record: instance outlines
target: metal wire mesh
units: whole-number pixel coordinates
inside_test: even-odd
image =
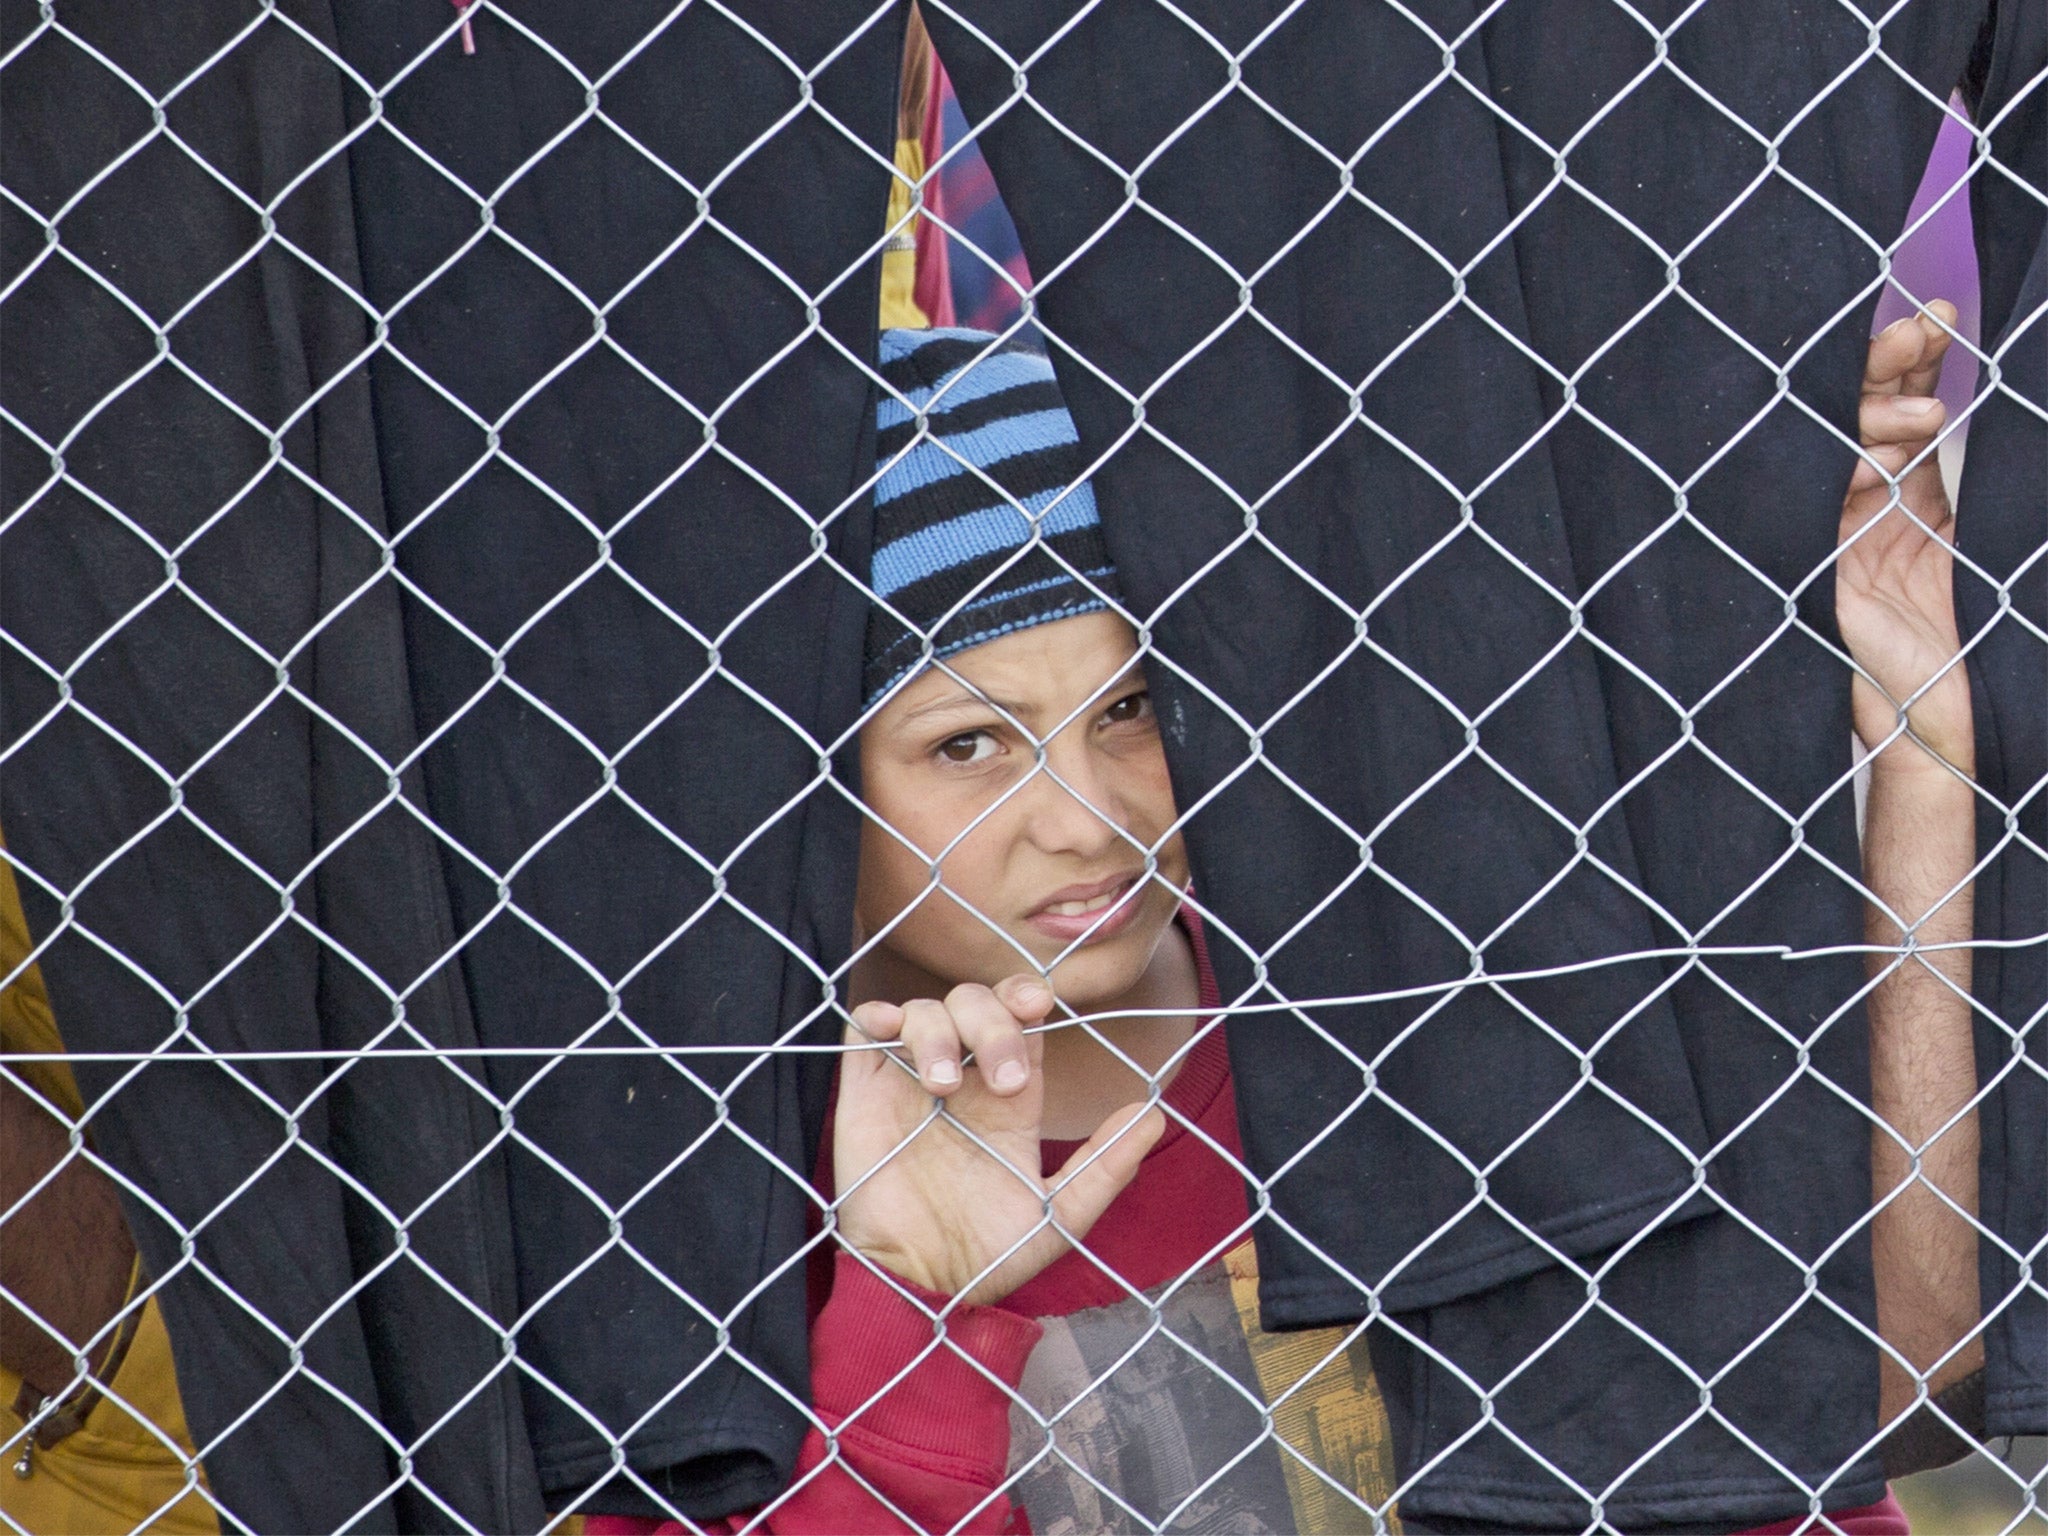
[[[77,878],[52,878],[17,836],[5,858],[40,928],[7,960],[6,985],[19,998],[70,946],[90,946],[125,974],[148,1005],[123,1025],[124,1049],[10,1043],[3,1071],[65,1133],[68,1143],[49,1172],[36,1175],[0,1221],[16,1219],[70,1167],[88,1165],[169,1230],[176,1260],[140,1274],[117,1319],[96,1339],[63,1339],[76,1373],[64,1395],[30,1403],[3,1449],[32,1483],[38,1429],[55,1421],[71,1394],[87,1388],[144,1427],[145,1452],[176,1469],[163,1503],[138,1525],[207,1510],[224,1529],[246,1526],[202,1469],[270,1403],[267,1398],[189,1444],[107,1366],[122,1322],[173,1283],[234,1283],[209,1266],[206,1237],[217,1215],[288,1161],[307,1159],[348,1193],[355,1219],[381,1224],[390,1240],[309,1316],[286,1321],[244,1304],[249,1321],[288,1357],[287,1379],[320,1379],[307,1342],[336,1314],[355,1305],[388,1271],[408,1270],[500,1344],[500,1362],[421,1424],[382,1417],[352,1383],[322,1383],[376,1435],[391,1467],[380,1496],[405,1492],[453,1528],[471,1527],[417,1467],[427,1445],[492,1391],[511,1383],[574,1409],[574,1390],[521,1351],[529,1322],[581,1276],[621,1257],[665,1287],[713,1340],[637,1421],[622,1424],[584,1415],[611,1451],[611,1469],[548,1510],[552,1529],[628,1489],[686,1529],[725,1528],[692,1516],[627,1452],[644,1425],[713,1367],[736,1364],[824,1435],[823,1451],[780,1495],[739,1510],[734,1528],[771,1529],[821,1479],[840,1477],[859,1487],[903,1528],[924,1529],[928,1519],[865,1473],[845,1448],[930,1356],[948,1357],[987,1378],[988,1366],[959,1342],[961,1306],[910,1298],[932,1317],[929,1341],[863,1402],[831,1422],[751,1355],[741,1318],[771,1287],[794,1285],[815,1253],[855,1252],[842,1241],[837,1214],[858,1187],[812,1192],[813,1234],[743,1288],[710,1303],[635,1248],[630,1222],[690,1178],[693,1156],[735,1140],[795,1189],[812,1190],[811,1175],[739,1110],[777,1062],[882,1049],[839,1042],[854,964],[888,938],[870,933],[850,955],[807,941],[773,910],[756,910],[744,870],[754,838],[724,850],[698,849],[633,783],[633,756],[661,719],[622,740],[601,739],[511,659],[517,646],[584,590],[623,582],[644,600],[645,616],[695,660],[678,676],[662,719],[709,692],[728,689],[777,722],[817,771],[756,835],[783,837],[818,801],[866,815],[873,833],[914,846],[864,805],[844,769],[871,708],[833,738],[735,664],[733,647],[776,622],[778,599],[801,579],[876,603],[866,572],[846,560],[838,539],[866,505],[884,465],[865,475],[848,466],[852,489],[824,512],[796,497],[752,460],[745,435],[721,430],[748,401],[779,388],[775,368],[803,348],[828,348],[882,396],[894,394],[866,356],[843,346],[828,315],[835,303],[866,302],[890,242],[922,229],[944,233],[956,262],[978,262],[1019,292],[1013,334],[1038,334],[1067,381],[1115,398],[1129,429],[1095,453],[1089,471],[1144,448],[1172,457],[1242,513],[1242,531],[1163,605],[1116,605],[1140,636],[1140,655],[1153,677],[1229,718],[1243,744],[1241,763],[1208,796],[1182,807],[1172,832],[1201,836],[1205,812],[1239,779],[1256,779],[1312,814],[1332,844],[1357,855],[1357,871],[1301,918],[1297,933],[1339,902],[1354,881],[1410,906],[1464,954],[1468,970],[1449,981],[1379,989],[1363,967],[1349,992],[1289,996],[1270,979],[1294,932],[1267,943],[1234,930],[1228,902],[1204,886],[1189,899],[1217,949],[1251,979],[1162,1064],[1135,1061],[1105,1032],[1106,1019],[1056,1019],[1045,1031],[1084,1031],[1146,1083],[1170,1122],[1229,1162],[1249,1190],[1247,1216],[1193,1269],[1162,1287],[1134,1288],[1108,1261],[1094,1267],[1147,1320],[1106,1362],[1089,1361],[1057,1394],[1011,1395],[1012,1461],[1002,1482],[956,1523],[970,1526],[1005,1496],[1026,1502],[1031,1478],[1051,1474],[1096,1502],[1082,1517],[1106,1529],[1208,1529],[1206,1501],[1258,1453],[1313,1490],[1325,1518],[1347,1529],[1395,1529],[1403,1504],[1462,1444],[1497,1433],[1583,1508],[1584,1529],[1615,1529],[1607,1512],[1646,1463],[1697,1425],[1720,1426],[1782,1480],[1787,1510],[1831,1530],[1837,1483],[1788,1464],[1715,1399],[1748,1355],[1700,1371],[1602,1288],[1649,1236],[1590,1254],[1565,1246],[1502,1201],[1488,1183],[1585,1094],[1664,1138],[1693,1177],[1670,1206],[1701,1198],[1777,1254],[1806,1297],[1777,1323],[1791,1327],[1802,1306],[1824,1308],[1867,1344],[1868,1369],[1889,1351],[1871,1317],[1840,1303],[1820,1283],[1840,1256],[1867,1249],[1872,1221],[1901,1191],[1886,1194],[1850,1228],[1796,1250],[1716,1187],[1713,1173],[1779,1099],[1760,1102],[1725,1136],[1701,1146],[1668,1129],[1602,1076],[1608,1048],[1625,1031],[1634,1010],[1588,1040],[1560,1026],[1517,989],[1644,961],[1665,978],[1643,1009],[1684,984],[1718,987],[1781,1042],[1792,1064],[1782,1094],[1816,1085],[1875,1121],[1868,1099],[1845,1087],[1813,1060],[1822,1043],[1862,1024],[1864,1002],[1900,968],[1928,966],[1909,924],[1881,965],[1828,1016],[1806,1020],[1802,1030],[1756,1006],[1724,968],[1759,956],[1802,957],[1787,945],[1730,938],[1720,910],[1703,921],[1667,911],[1590,833],[1634,788],[1678,762],[1733,781],[1783,823],[1782,862],[1826,857],[1805,841],[1815,821],[1840,809],[1856,771],[1844,742],[1839,775],[1822,804],[1788,804],[1716,750],[1705,722],[1756,655],[1787,640],[1810,642],[1843,673],[1858,668],[1811,600],[1832,590],[1835,554],[1791,582],[1728,531],[1702,519],[1692,497],[1768,420],[1802,416],[1821,437],[1848,444],[1823,392],[1802,372],[1827,336],[1906,284],[1896,260],[1924,225],[1995,182],[2008,200],[2048,204],[2033,167],[2008,165],[1993,133],[2002,120],[1972,121],[1946,84],[1931,85],[1894,55],[1917,0],[1881,12],[1836,6],[1866,41],[1816,100],[1793,104],[1767,132],[1723,106],[1712,83],[1688,71],[1677,43],[1700,7],[1665,18],[1613,0],[1616,23],[1634,30],[1649,56],[1630,86],[1592,112],[1563,140],[1548,139],[1479,79],[1473,51],[1486,26],[1504,7],[1480,7],[1461,28],[1387,0],[1386,9],[1441,57],[1441,69],[1348,155],[1302,128],[1299,107],[1254,80],[1259,53],[1298,22],[1302,6],[1283,7],[1247,38],[1219,35],[1200,16],[1161,3],[1147,8],[1194,36],[1218,65],[1214,88],[1147,154],[1132,162],[1033,93],[1034,80],[1102,7],[1079,4],[1068,22],[1018,53],[973,9],[926,1],[926,13],[975,38],[1012,77],[1006,98],[984,102],[966,139],[924,170],[890,226],[876,231],[852,264],[822,274],[792,272],[720,199],[731,181],[803,128],[832,142],[875,177],[894,173],[870,123],[848,123],[826,86],[861,45],[878,39],[892,55],[903,16],[882,4],[818,59],[795,57],[772,27],[741,7],[687,0],[649,26],[641,44],[593,63],[572,22],[489,0],[437,8],[426,49],[381,61],[380,73],[345,55],[299,7],[263,3],[246,7],[192,64],[151,75],[108,41],[119,34],[99,11],[78,23],[60,2],[9,20],[0,78],[10,92],[112,92],[130,105],[75,128],[96,163],[90,174],[59,185],[38,164],[31,139],[1,174],[9,233],[0,313],[18,336],[29,327],[118,325],[147,339],[80,407],[51,412],[17,374],[0,416],[11,439],[0,561],[50,516],[94,525],[83,549],[114,537],[131,596],[122,612],[67,615],[74,637],[62,645],[19,609],[0,616],[0,637],[14,674],[36,686],[7,709],[10,814],[41,788],[18,767],[74,729],[113,746],[155,796],[149,820],[122,828],[97,865]],[[1401,1273],[1354,1277],[1358,1322],[1315,1336],[1276,1393],[1218,1359],[1193,1313],[1219,1264],[1262,1224],[1341,1272],[1346,1262],[1274,1202],[1285,1181],[1317,1149],[1341,1139],[1367,1105],[1395,1115],[1460,1167],[1473,1192],[1464,1213],[1485,1211],[1572,1280],[1584,1299],[1564,1326],[1501,1378],[1482,1379],[1434,1344],[1413,1313],[1382,1305],[1382,1291]],[[1229,325],[1253,328],[1348,402],[1337,431],[1375,435],[1462,512],[1439,539],[1365,600],[1276,530],[1269,516],[1295,476],[1309,471],[1325,443],[1270,485],[1247,494],[1204,463],[1205,448],[1159,426],[1155,405],[1182,370],[1222,344],[1222,331],[1203,334],[1173,369],[1135,388],[1099,360],[1097,338],[1049,319],[1040,301],[1072,283],[1118,228],[1143,225],[1193,251],[1241,295]],[[1466,741],[1377,824],[1356,826],[1268,751],[1268,740],[1315,712],[1323,677],[1263,714],[1251,714],[1162,639],[1162,623],[1227,558],[1273,561],[1299,582],[1303,604],[1328,604],[1353,628],[1350,650],[1327,669],[1368,657],[1400,677]],[[791,564],[787,583],[755,592],[710,628],[683,611],[617,552],[660,486],[620,513],[553,481],[519,439],[522,418],[578,369],[598,362],[638,375],[662,409],[662,430],[673,433],[673,480],[715,469],[781,505],[808,551]],[[393,812],[494,892],[489,918],[521,924],[588,981],[604,1001],[563,1045],[454,1045],[408,1023],[407,1007],[473,947],[486,922],[452,930],[408,980],[393,984],[381,960],[364,961],[326,929],[316,879],[357,831]],[[522,872],[543,863],[560,833],[595,814],[621,814],[652,831],[701,883],[703,898],[677,932],[729,918],[766,943],[816,997],[793,1017],[683,1045],[629,1000],[654,956],[581,953],[512,891]],[[1494,932],[1470,932],[1372,854],[1438,785],[1462,769],[1484,768],[1548,817],[1572,850],[1541,889],[1512,904]],[[1487,1158],[1475,1158],[1384,1081],[1390,1060],[1445,1009],[1473,992],[1506,1004],[1572,1060],[1579,1082]],[[1659,1431],[1611,1481],[1586,1483],[1495,1406],[1556,1365],[1554,1347],[1571,1325],[1601,1319],[1667,1361],[1697,1389],[1698,1407],[1685,1421]],[[1570,430],[1607,437],[1656,478],[1669,503],[1634,549],[1571,591],[1473,508],[1529,454]],[[546,1294],[521,1296],[508,1316],[478,1308],[473,1291],[409,1245],[409,1235],[490,1157],[520,1153],[549,1169],[564,1199],[582,1202],[606,1235],[590,1252],[569,1256]],[[1490,744],[1527,683],[1566,656],[1593,654],[1643,690],[1669,715],[1671,741],[1591,816],[1551,805],[1513,756]],[[1261,283],[1318,232],[1368,209],[1405,237],[1441,279],[1439,300],[1421,322],[1373,358],[1362,376],[1340,376],[1288,318],[1261,310]],[[1488,262],[1547,208],[1569,202],[1574,217],[1607,222],[1666,268],[1667,280],[1644,304],[1605,312],[1603,337],[1570,369],[1503,326],[1472,290]],[[1121,205],[1093,231],[1077,234],[1029,290],[962,227],[950,227],[923,195],[984,137],[1024,119],[1123,189]],[[1682,698],[1655,669],[1602,634],[1598,600],[1662,540],[1703,539],[1743,573],[1781,614],[1716,689]],[[1166,1082],[1223,1026],[1284,1019],[1320,1040],[1359,1086],[1286,1164],[1259,1168],[1173,1103]],[[1435,462],[1377,419],[1367,403],[1376,384],[1453,324],[1478,324],[1539,377],[1556,398],[1531,437],[1474,480]],[[510,698],[572,743],[597,785],[566,802],[551,830],[527,848],[480,852],[441,825],[417,788],[417,768],[437,740]],[[1540,188],[1509,224],[1457,253],[1440,251],[1399,210],[1374,201],[1354,174],[1433,102],[1458,97],[1545,165]],[[1675,475],[1605,422],[1587,401],[1608,361],[1677,312],[1744,354],[1767,379],[1762,407],[1725,427],[1716,451],[1690,475]],[[1312,1381],[1360,1356],[1369,1330],[1393,1333],[1467,1392],[1478,1417],[1423,1463],[1378,1486],[1333,1466],[1289,1427]],[[1717,235],[1758,199],[1786,196],[1822,206],[1872,259],[1868,283],[1849,284],[1846,304],[1772,349],[1724,319],[1696,276]],[[152,957],[96,931],[91,894],[124,861],[150,857],[151,839],[166,827],[189,833],[274,903],[274,915],[220,972],[200,978],[163,976]],[[193,760],[161,758],[147,731],[98,708],[81,680],[133,622],[174,606],[235,641],[272,682],[233,718],[223,718],[212,747]],[[557,586],[511,634],[490,632],[420,581],[407,554],[466,488],[508,474],[559,511],[581,545]],[[1321,163],[1328,184],[1300,229],[1273,232],[1270,253],[1249,264],[1189,226],[1186,210],[1155,200],[1148,177],[1184,137],[1222,113],[1250,113],[1280,125]],[[1867,229],[1834,205],[1787,151],[1802,128],[1835,94],[1887,91],[1909,98],[1968,146],[1965,172],[1902,230]],[[1677,240],[1646,225],[1573,165],[1581,148],[1643,95],[1676,90],[1754,144],[1760,169],[1739,195]],[[292,867],[221,832],[203,794],[208,771],[264,728],[281,703],[321,722],[323,750],[343,755],[385,787],[340,835]],[[444,474],[444,492],[400,530],[370,521],[336,494],[303,447],[308,425],[375,365],[402,374],[415,396],[464,426],[475,447]],[[1459,699],[1376,621],[1385,603],[1477,546],[1545,600],[1559,625],[1555,646],[1524,658],[1515,684],[1497,698]],[[635,295],[665,265],[710,244],[738,255],[771,301],[805,316],[767,363],[740,369],[713,396],[690,395],[642,359],[622,323]],[[197,1217],[175,1207],[136,1163],[99,1145],[99,1128],[133,1083],[171,1068],[171,1057],[209,1071],[207,1093],[259,1101],[282,1129],[274,1152]],[[367,606],[400,596],[429,610],[469,647],[481,679],[402,755],[373,729],[336,714],[312,682],[313,657]],[[471,229],[392,303],[375,303],[312,242],[303,216],[324,180],[374,141],[469,206]],[[633,1056],[657,1066],[702,1126],[657,1184],[619,1193],[553,1147],[521,1115],[565,1064]],[[193,576],[207,543],[265,483],[293,482],[373,556],[344,565],[313,629],[285,635],[222,602],[219,585]],[[473,401],[459,372],[405,340],[404,319],[435,288],[490,261],[542,277],[585,329],[512,400]],[[745,41],[777,85],[763,122],[719,163],[686,167],[613,104],[650,47],[705,13]],[[233,382],[181,344],[238,280],[280,262],[361,320],[365,345],[307,363],[308,386],[282,419],[254,412]],[[677,209],[668,236],[651,251],[622,254],[616,271],[565,270],[537,247],[503,208],[579,136],[598,135],[637,159]],[[1240,1406],[1248,1430],[1223,1464],[1190,1470],[1157,1505],[1135,1503],[1093,1460],[1084,1428],[1119,1372],[1193,1372],[1219,1400]],[[380,993],[391,1022],[348,1048],[218,1048],[192,1020],[237,968],[263,964],[264,947],[281,935],[303,935],[355,984]],[[335,1099],[365,1066],[448,1071],[451,1089],[489,1123],[475,1155],[435,1174],[395,1206],[329,1141]],[[259,446],[245,475],[181,492],[188,507],[174,532],[90,469],[95,423],[129,400],[172,385],[240,424]],[[409,131],[401,105],[429,61],[498,53],[582,102],[545,141],[509,152],[494,180],[474,182]],[[350,125],[300,164],[253,179],[185,125],[206,90],[287,50],[299,81],[319,80],[346,101]],[[167,295],[132,259],[116,261],[95,222],[122,177],[160,188],[165,221],[217,201],[249,229],[242,249],[204,280]],[[1590,873],[1648,910],[1655,938],[1645,948],[1584,956],[1532,971],[1500,970],[1490,958],[1499,937],[1566,879]],[[2048,420],[2041,401],[2017,387],[2015,347],[2039,349],[2039,312],[2014,317],[2009,341],[1950,325],[1950,371],[1974,361],[1981,380],[1934,441],[1906,465],[1884,465],[1885,519],[1917,517],[1902,484],[1915,466],[1939,454],[1953,472],[1973,422],[1996,406]],[[2022,596],[2039,581],[2044,478],[2037,463],[2018,512],[2030,507],[2038,547],[2015,568],[1980,563],[1966,542],[1954,579],[1991,618],[1965,644],[1965,660],[1992,643],[2031,645],[2037,675],[2048,643]],[[1979,844],[1972,876],[2048,863],[2048,851],[2026,830],[2044,784],[1977,782]],[[2019,1083],[2045,1081],[2040,1017],[2003,1015],[1980,991],[1968,1007],[2008,1048],[1934,1140]],[[1956,1353],[2041,1292],[2041,1241],[1940,1196],[2021,1278],[2010,1291],[1983,1295],[1981,1320]],[[1032,769],[969,821],[939,862],[1031,786],[1051,783],[1089,804],[1088,787],[1062,780],[1044,745],[1053,733],[1010,721],[1038,750]],[[1412,1022],[1374,1053],[1329,1021],[1349,1007],[1414,1003]],[[45,1098],[41,1073],[54,1063],[89,1067],[95,1087],[76,1114]],[[1069,1234],[1054,1211],[1064,1185],[1019,1184],[1043,1204],[1041,1217],[985,1274],[1047,1229]],[[946,1126],[1001,1161],[984,1133],[935,1102],[914,1135],[936,1135]],[[1158,886],[1162,843],[1106,823]],[[2008,119],[2038,110],[2044,76],[2026,77],[2000,109]],[[738,1208],[707,1244],[748,1245],[754,1213]],[[2016,1520],[2039,1515],[2043,1490],[2011,1473]],[[522,1066],[522,1084],[504,1092],[481,1069],[488,1058]],[[58,276],[91,293],[93,306],[66,309],[50,296]],[[1859,870],[1829,863],[1831,878],[1874,901]],[[1939,1406],[1930,1410],[1974,1445],[1984,1432]],[[1994,944],[2037,947],[2043,934],[2007,933]],[[903,1291],[883,1264],[856,1255],[881,1282]],[[1913,310],[1947,294],[1903,292]],[[1905,1145],[1915,1175],[1928,1145]],[[1046,968],[1020,945],[1022,969]],[[278,1077],[270,1069],[305,1068],[309,1076]]]

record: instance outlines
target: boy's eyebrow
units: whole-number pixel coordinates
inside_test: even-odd
[[[931,715],[966,709],[980,709],[992,707],[1008,716],[1020,718],[1026,713],[1024,705],[1002,700],[989,695],[956,693],[944,696],[906,711],[903,717],[906,721],[918,720]]]
[[[1021,721],[1027,719],[1031,712],[1030,707],[1020,702],[1005,700],[989,694],[975,693],[953,693],[907,710],[902,718],[906,723],[953,711],[992,707],[1013,719]],[[1127,667],[1101,685],[1098,691],[1103,700],[1107,701],[1131,684],[1145,686],[1144,674],[1134,667]]]

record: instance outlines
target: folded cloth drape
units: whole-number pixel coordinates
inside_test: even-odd
[[[1154,642],[1152,673],[1226,1000],[1303,1005],[1233,1022],[1232,1047],[1249,1165],[1273,1200],[1258,1237],[1269,1327],[1398,1313],[1374,1345],[1403,1461],[1403,1516],[1529,1527],[1753,1522],[1803,1510],[1802,1481],[1845,1505],[1879,1498],[1868,1243],[1843,1240],[1869,1207],[1861,957],[1781,958],[1861,941],[1845,668],[1832,657],[1832,555],[1871,307],[1950,90],[1962,83],[1999,163],[1974,181],[1989,336],[2040,322],[2016,290],[2041,232],[2039,7],[1907,4],[1875,34],[1849,11],[1534,4],[1078,6],[960,1],[931,15],[933,38],[1016,221],[1127,595]],[[2042,1240],[2040,947],[1980,971],[1997,1131],[1985,1142],[1995,1399],[2042,1412],[2041,1298],[2020,1267]],[[1973,576],[1964,603],[2002,648],[1974,666],[2005,761],[1987,769],[1987,849],[2005,839],[1985,937],[2024,941],[2044,930],[2039,851],[1992,822],[2041,826],[2042,644]],[[2003,581],[2042,544],[2038,359],[2013,356],[1973,435],[1962,538]],[[1567,1266],[1631,1243],[1597,1291]],[[2038,554],[2014,606],[2040,612]],[[2000,436],[1981,473],[1976,431]]]
[[[690,1515],[758,1502],[784,1485],[804,1426],[803,1224],[826,1062],[750,1049],[807,1029],[847,948],[856,811],[819,770],[857,711],[865,599],[837,570],[867,570],[862,480],[901,22],[860,5],[548,5],[470,16],[471,55],[446,4],[125,7],[87,1],[8,39],[7,179],[56,233],[14,220],[3,323],[10,521],[1,535],[0,814],[101,1151],[137,1188],[129,1213],[161,1292],[186,1410],[215,1495],[251,1530],[532,1529],[597,1477],[629,1508],[653,1507],[613,1461]],[[643,1053],[478,1061],[477,1049],[545,1050],[579,1041]],[[657,1060],[651,1046],[748,1048]],[[159,1053],[140,1073],[93,1052]]]

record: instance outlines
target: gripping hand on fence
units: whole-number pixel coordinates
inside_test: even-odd
[[[1870,343],[1858,417],[1862,452],[1843,503],[1836,580],[1836,612],[1843,639],[1860,670],[1851,683],[1854,728],[1866,747],[1901,761],[1938,769],[1937,757],[1969,773],[1973,766],[1970,702],[1952,595],[1953,517],[1932,446],[1945,421],[1945,409],[1934,395],[1957,310],[1937,299],[1924,312],[1895,323]],[[1896,734],[1901,704],[1920,746]]]
[[[1956,311],[1940,300],[1871,341],[1858,420],[1863,454],[1844,499],[1837,576],[1837,623],[1860,672],[1852,682],[1854,728],[1873,758],[1862,847],[1868,944],[1873,1199],[1872,1242],[1880,1336],[1880,1411],[1886,1425],[1903,1423],[1921,1387],[1941,1394],[1983,1367],[1977,1254],[1979,1128],[1973,1103],[1977,1088],[1971,1011],[1974,820],[1974,761],[1972,710],[1952,592],[1954,520],[1932,448],[1946,415],[1934,396]],[[1886,1450],[1899,1471],[1937,1463],[1908,1435]],[[1902,706],[1912,735],[1899,731]]]
[[[1047,1016],[1055,997],[1039,978],[1019,974],[990,987],[963,983],[941,1001],[869,1002],[855,1008],[846,1043],[893,1042],[893,1051],[850,1051],[841,1061],[833,1147],[840,1236],[860,1252],[905,1280],[979,1305],[996,1302],[1032,1278],[1083,1236],[1130,1181],[1165,1127],[1162,1112],[1138,1103],[1112,1114],[1054,1175],[1041,1176],[1042,1039],[1023,1030]]]

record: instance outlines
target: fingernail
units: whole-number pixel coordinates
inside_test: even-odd
[[[1895,400],[1895,408],[1904,414],[1914,417],[1924,416],[1933,412],[1939,402],[1933,398],[1921,397],[1901,397]]]
[[[1018,986],[1017,999],[1022,1006],[1039,1006],[1050,1002],[1052,994],[1043,984],[1032,982]]]
[[[958,1063],[952,1060],[940,1060],[930,1064],[926,1074],[929,1081],[936,1085],[950,1087],[958,1084],[961,1080],[961,1069]]]
[[[1913,317],[1908,316],[1896,320],[1884,328],[1880,335],[1890,335],[1913,323]]]
[[[993,1084],[997,1089],[1007,1091],[1022,1087],[1028,1078],[1028,1068],[1024,1062],[1011,1060],[1003,1063],[996,1068],[993,1079]]]

